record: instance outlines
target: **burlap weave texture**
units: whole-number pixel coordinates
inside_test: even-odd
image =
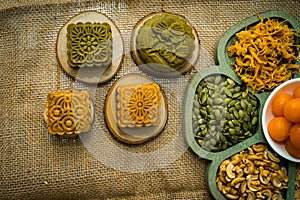
[[[0,1],[0,103],[0,199],[211,199],[204,180],[207,161],[198,157],[184,146],[183,142],[184,134],[181,130],[181,107],[184,90],[192,74],[191,72],[181,78],[169,81],[160,79],[155,79],[166,92],[170,110],[167,126],[162,134],[145,144],[137,146],[125,145],[114,140],[107,129],[103,115],[103,108],[107,91],[116,79],[127,73],[141,73],[130,56],[130,44],[131,32],[138,20],[150,13],[164,10],[185,16],[197,31],[201,44],[200,58],[195,70],[214,65],[213,58],[216,43],[224,31],[229,27],[248,16],[267,10],[284,10],[294,15],[296,19],[300,20],[300,1],[283,0],[243,1],[215,1],[211,0],[182,2],[178,0],[160,1],[124,1],[120,0],[84,1],[70,1],[56,0],[44,2],[40,0],[28,1]],[[56,38],[60,29],[69,18],[81,12],[82,11],[95,10],[109,16],[120,30],[124,41],[125,56],[121,67],[115,78],[108,82],[95,87],[74,81],[59,66],[55,51]],[[62,140],[48,135],[43,119],[47,93],[56,90],[59,83],[61,89],[92,89],[96,111],[96,123],[91,134],[75,140]],[[173,141],[177,137],[183,139],[171,147],[162,151],[161,155],[156,154],[160,163],[151,157],[146,156],[152,152],[158,152]],[[102,139],[115,148],[106,148]],[[145,160],[141,161],[133,159],[143,157],[144,154]],[[126,156],[133,153],[132,157]]]

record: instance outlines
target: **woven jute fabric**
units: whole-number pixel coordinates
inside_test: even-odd
[[[234,1],[216,1],[212,0],[183,2],[179,0],[153,1],[112,0],[92,1],[44,1],[40,0],[26,1],[0,0],[0,112],[0,199],[124,199],[212,199],[205,183],[205,169],[208,161],[197,156],[185,145],[181,122],[183,93],[193,72],[214,65],[215,46],[223,32],[244,18],[266,10],[284,10],[294,15],[296,19],[300,19],[300,1],[282,0]],[[184,16],[195,27],[201,44],[200,57],[194,70],[181,78],[169,80],[152,78],[165,90],[168,103],[169,115],[167,124],[162,133],[147,143],[139,145],[127,145],[116,141],[107,129],[103,113],[105,98],[108,90],[117,79],[128,73],[142,73],[135,64],[130,54],[131,33],[135,25],[143,16],[163,10]],[[56,55],[55,45],[59,30],[74,15],[87,10],[95,10],[108,16],[118,27],[124,40],[124,58],[120,69],[115,77],[107,83],[93,86],[75,81],[65,73],[59,65]],[[62,139],[49,135],[43,119],[47,94],[58,89],[86,89],[92,92],[96,115],[95,121],[91,132],[76,139]]]

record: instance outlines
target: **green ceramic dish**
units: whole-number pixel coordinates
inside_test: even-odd
[[[198,85],[204,78],[214,74],[218,74],[233,79],[237,84],[241,84],[241,79],[235,74],[233,67],[229,65],[234,61],[234,58],[229,58],[227,52],[227,48],[231,45],[236,33],[248,26],[254,25],[260,21],[260,19],[257,15],[254,15],[229,28],[223,35],[219,41],[216,52],[216,60],[217,66],[211,67],[201,70],[192,78],[191,82],[186,91],[186,97],[183,109],[184,114],[183,123],[183,128],[186,135],[186,141],[192,150],[200,157],[212,161],[207,167],[206,177],[207,185],[213,197],[218,200],[225,199],[222,193],[217,189],[216,179],[219,166],[224,160],[241,151],[255,144],[262,143],[266,144],[271,149],[266,140],[262,131],[261,117],[264,104],[270,92],[256,93],[255,96],[259,101],[258,111],[259,113],[259,121],[258,126],[255,132],[252,136],[238,143],[237,144],[222,151],[216,152],[211,152],[207,151],[200,146],[195,139],[193,130],[192,117],[194,96]],[[296,164],[281,157],[281,164],[287,168],[289,180],[288,185],[288,190],[283,195],[284,198],[290,200],[294,199],[294,189],[296,168]],[[267,11],[259,14],[261,18],[277,18],[281,20],[288,20],[289,26],[296,30],[300,30],[300,23],[292,16],[290,14],[283,11]],[[294,77],[299,77],[299,74],[295,74]]]

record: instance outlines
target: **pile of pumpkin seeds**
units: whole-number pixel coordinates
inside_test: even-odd
[[[258,101],[256,97],[250,93],[244,91],[236,82],[229,78],[218,74],[214,74],[206,77],[201,81],[197,87],[194,98],[192,120],[193,118],[193,129],[196,141],[202,148],[208,151],[216,152],[224,150],[242,141],[251,136],[255,133],[258,123]]]

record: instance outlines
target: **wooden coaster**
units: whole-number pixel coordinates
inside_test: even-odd
[[[125,143],[132,144],[139,144],[151,139],[159,134],[163,129],[167,121],[168,115],[167,101],[164,93],[160,87],[160,97],[159,112],[160,121],[158,125],[154,125],[146,127],[144,126],[140,127],[128,128],[130,127],[124,128],[120,128],[117,123],[116,93],[118,86],[123,86],[137,84],[147,84],[156,83],[148,77],[138,74],[129,74],[122,77],[115,82],[109,91],[106,99],[104,111],[106,122],[108,127],[112,134],[116,139]]]
[[[60,64],[66,73],[75,79],[83,82],[95,84],[102,83],[109,81],[117,72],[121,64],[124,55],[123,51],[123,40],[121,36],[120,32],[114,23],[106,16],[102,14],[95,11],[86,11],[88,12],[83,12],[73,17],[63,26],[59,32],[57,40],[56,49],[57,56]],[[68,25],[73,23],[75,24],[80,22],[85,23],[89,22],[92,23],[109,23],[112,33],[112,43],[113,47],[112,58],[112,64],[106,68],[91,68],[87,67],[79,68],[73,68],[68,64],[67,45],[67,29]]]
[[[200,48],[200,42],[196,31],[194,28],[183,16],[177,15],[176,16],[186,21],[187,25],[191,27],[193,35],[194,35],[194,50],[192,54],[192,57],[188,60],[186,65],[176,70],[171,67],[169,67],[167,72],[163,72],[157,69],[160,67],[163,67],[159,64],[151,63],[146,63],[141,59],[137,50],[137,37],[141,28],[145,23],[147,21],[153,17],[159,15],[166,14],[170,14],[175,15],[175,14],[164,12],[155,12],[157,13],[152,13],[148,15],[143,18],[135,25],[131,41],[131,55],[135,62],[142,71],[149,74],[157,77],[166,78],[178,77],[187,72],[191,70],[198,60]]]

